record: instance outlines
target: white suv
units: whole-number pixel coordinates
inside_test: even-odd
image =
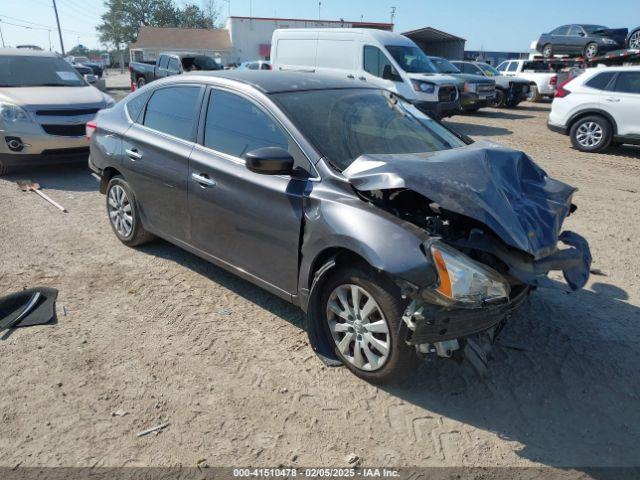
[[[588,69],[581,75],[559,85],[558,90],[553,102],[548,124],[551,130],[569,135],[574,147],[582,151],[591,152],[599,152],[611,145],[624,143],[640,145],[640,66],[616,67]]]

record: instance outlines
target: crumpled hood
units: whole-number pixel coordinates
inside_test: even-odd
[[[530,254],[537,260],[556,251],[562,223],[570,211],[572,198],[575,188],[551,178],[524,153],[503,147],[491,142],[481,141],[465,147],[437,152],[399,155],[364,155],[355,160],[343,173],[355,189],[363,191],[408,188],[430,199],[444,209],[475,219],[488,227],[507,244]]]
[[[618,29],[606,29],[598,30],[593,33],[593,36],[599,37],[610,38],[614,40],[621,45],[624,45],[627,36],[629,31],[627,28],[620,28]]]

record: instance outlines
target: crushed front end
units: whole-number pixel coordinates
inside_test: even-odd
[[[591,255],[587,241],[576,233],[561,230],[564,219],[576,210],[571,200],[576,189],[549,177],[523,153],[486,144],[477,144],[457,150],[391,158],[377,155],[359,159],[346,174],[363,199],[422,229],[428,238],[420,246],[425,258],[425,267],[435,271],[435,284],[418,285],[400,277],[394,279],[409,302],[402,321],[407,325],[406,342],[415,347],[420,354],[428,356],[466,358],[481,372],[486,369],[486,355],[491,344],[511,314],[534,288],[542,287],[581,289],[589,278]],[[549,280],[548,273],[562,270],[566,284]]]

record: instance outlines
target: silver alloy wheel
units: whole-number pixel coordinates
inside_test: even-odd
[[[141,88],[146,85],[146,80],[142,77],[138,79],[137,84],[138,88]]]
[[[108,197],[108,211],[110,220],[116,231],[124,238],[130,237],[133,227],[132,207],[125,191],[121,186],[116,184],[109,190]]]
[[[586,49],[585,54],[586,57],[590,59],[595,57],[598,53],[598,48],[597,44],[589,44]]]
[[[347,361],[360,370],[372,371],[380,369],[387,361],[391,350],[389,328],[388,324],[381,309],[371,294],[361,287],[353,284],[343,284],[334,289],[329,297],[327,305],[327,315],[328,325],[334,341],[342,355]]]
[[[581,146],[591,148],[596,146],[602,141],[604,134],[602,127],[598,124],[594,122],[586,122],[578,127],[576,134],[576,140]]]
[[[553,54],[553,49],[552,45],[548,45],[544,47],[543,52],[543,57],[548,58],[550,58]]]
[[[632,49],[640,49],[640,30],[638,30],[630,37],[629,42],[629,48]]]

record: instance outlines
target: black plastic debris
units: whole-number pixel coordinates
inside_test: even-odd
[[[58,290],[46,287],[39,287],[28,289],[0,298],[0,331],[21,327],[47,324],[56,320],[55,302],[58,295]]]

